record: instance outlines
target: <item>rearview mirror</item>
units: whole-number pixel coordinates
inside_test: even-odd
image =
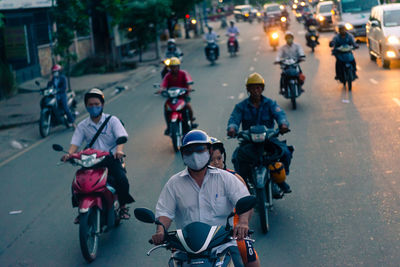
[[[57,144],[53,144],[52,146],[53,150],[61,152],[62,150],[63,152],[63,147],[62,146]]]
[[[116,144],[118,145],[125,144],[127,141],[128,140],[127,137],[123,136],[121,137],[120,137],[116,140]]]
[[[256,199],[254,196],[250,195],[242,198],[238,200],[235,207],[236,211],[236,214],[240,215],[247,212],[253,208],[256,204]]]
[[[147,223],[154,223],[155,221],[155,217],[154,213],[150,210],[146,208],[137,208],[134,210],[134,214],[137,219],[142,222]]]

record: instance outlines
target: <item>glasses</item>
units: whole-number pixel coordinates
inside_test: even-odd
[[[193,145],[186,147],[182,149],[182,153],[186,155],[189,155],[195,153],[199,153],[203,152],[207,150],[207,146],[203,145]]]

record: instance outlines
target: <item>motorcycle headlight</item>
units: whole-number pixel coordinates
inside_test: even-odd
[[[253,142],[258,143],[264,142],[266,138],[266,132],[262,132],[264,133],[251,133],[251,138]]]
[[[293,4],[292,8],[295,9],[297,9],[297,4]]]
[[[256,13],[258,18],[259,17],[261,16],[261,13],[259,12]]]
[[[278,39],[279,37],[278,33],[274,32],[271,37],[274,39]]]
[[[105,156],[103,156],[99,158],[97,158],[96,154],[93,154],[89,155],[81,155],[81,159],[77,160],[75,160],[77,163],[86,168],[88,168],[94,166],[94,165],[100,163],[103,159],[104,161]]]
[[[281,17],[280,21],[281,19],[281,22],[286,22],[287,21],[286,17]]]
[[[398,37],[394,36],[389,36],[387,39],[388,43],[392,45],[395,45],[400,43],[400,41]]]
[[[171,61],[170,59],[166,59],[165,61],[164,59],[164,64],[167,66],[169,66]]]
[[[348,23],[347,24],[346,22],[345,27],[347,30],[352,30],[354,28],[352,24]]]
[[[171,98],[174,98],[179,96],[180,90],[178,89],[171,89],[173,90],[168,90],[168,93]]]

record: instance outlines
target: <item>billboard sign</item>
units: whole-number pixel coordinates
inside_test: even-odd
[[[0,10],[24,9],[33,8],[41,8],[50,7],[52,6],[52,2],[54,1],[54,4],[56,4],[56,0],[4,0],[0,0]]]

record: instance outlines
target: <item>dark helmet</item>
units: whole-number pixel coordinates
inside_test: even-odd
[[[94,97],[98,98],[101,102],[103,105],[105,101],[104,99],[104,95],[103,93],[100,89],[94,88],[92,89],[84,95],[84,101],[86,106],[88,99]]]
[[[212,145],[211,144],[210,138],[207,134],[207,133],[201,130],[192,130],[186,134],[183,139],[181,149],[183,149],[188,146],[190,145],[197,144],[205,144],[208,146]]]

